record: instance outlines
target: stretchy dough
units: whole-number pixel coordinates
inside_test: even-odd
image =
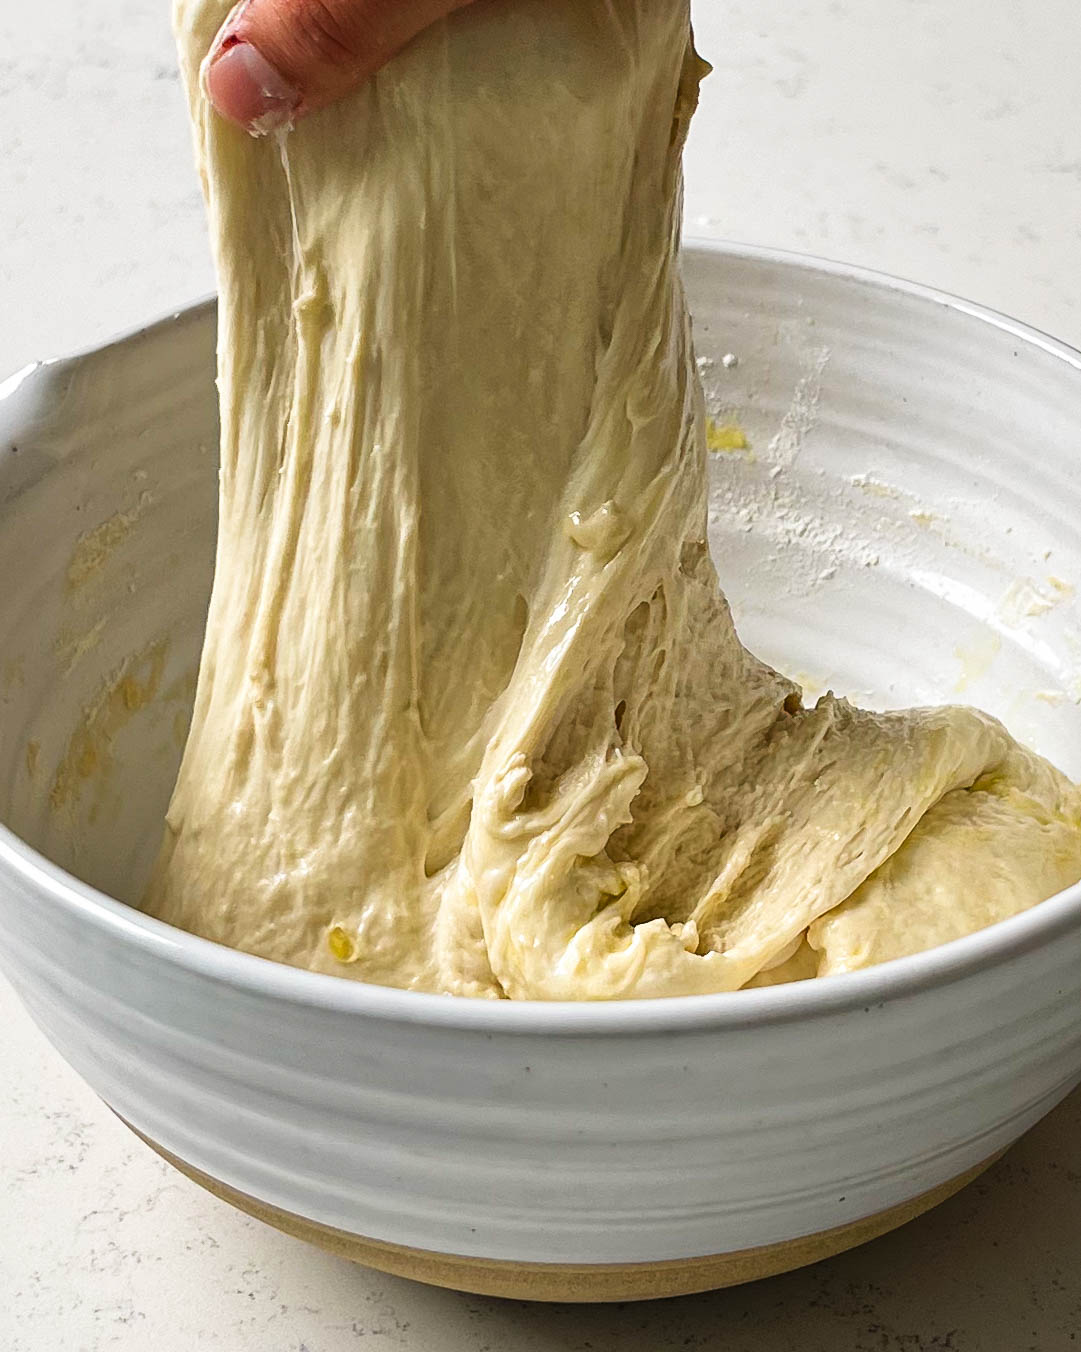
[[[681,147],[703,69],[690,44],[687,0],[502,0],[464,10],[424,35],[345,103],[310,117],[285,138],[254,140],[209,112],[198,71],[229,0],[179,0],[178,29],[220,275],[221,508],[217,568],[193,722],[147,907],[156,915],[211,939],[291,964],[390,985],[477,996],[597,1000],[719,991],[850,968],[926,947],[1031,905],[1081,877],[1078,792],[988,716],[958,708],[872,714],[829,696],[805,710],[796,687],[740,645],[707,549],[703,413],[677,262]]]

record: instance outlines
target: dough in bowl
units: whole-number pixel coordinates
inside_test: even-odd
[[[471,996],[580,1000],[697,994],[845,970],[923,949],[1026,908],[1081,878],[1081,801],[1074,786],[987,716],[961,707],[866,713],[831,695],[804,709],[798,688],[740,645],[707,548],[704,418],[678,264],[682,145],[704,68],[692,49],[687,0],[509,0],[462,10],[421,37],[346,102],[312,115],[284,137],[256,140],[219,119],[204,100],[199,69],[230,0],[179,0],[176,23],[220,276],[221,505],[217,564],[194,716],[147,905],[152,914],[211,939],[287,963],[378,983]]]

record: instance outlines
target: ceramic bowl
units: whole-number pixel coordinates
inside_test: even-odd
[[[46,1037],[127,1123],[205,1185],[271,1222],[374,1266],[465,1289],[551,1298],[602,1299],[671,1294],[752,1278],[837,1251],[917,1214],[1002,1151],[1081,1080],[1081,888],[962,941],[865,972],[783,988],[608,1006],[472,1002],[377,988],[279,966],[183,934],[137,912],[186,728],[213,561],[215,514],[214,306],[206,303],[81,357],[30,367],[4,384],[0,401],[0,906],[0,962]],[[842,267],[750,249],[689,247],[684,262],[713,429],[711,543],[745,639],[815,691],[828,685],[878,705],[963,699],[986,707],[1074,776],[1081,775],[1081,623],[1073,589],[1081,580],[1081,356],[996,314],[927,290]]]

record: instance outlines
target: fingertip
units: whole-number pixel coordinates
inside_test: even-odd
[[[251,43],[226,34],[216,45],[207,61],[204,76],[204,85],[211,103],[219,114],[257,136],[291,125],[300,112],[302,99],[299,92]]]

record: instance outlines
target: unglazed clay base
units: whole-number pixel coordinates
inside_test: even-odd
[[[911,1221],[948,1199],[984,1172],[1006,1152],[999,1151],[975,1167],[914,1198],[866,1218],[811,1235],[755,1248],[693,1258],[647,1263],[582,1265],[504,1261],[437,1253],[369,1239],[315,1222],[266,1204],[219,1181],[180,1159],[120,1118],[136,1135],[179,1171],[222,1200],[285,1233],[364,1266],[431,1285],[508,1299],[585,1303],[654,1299],[681,1296],[755,1281],[823,1260],[876,1238]]]

